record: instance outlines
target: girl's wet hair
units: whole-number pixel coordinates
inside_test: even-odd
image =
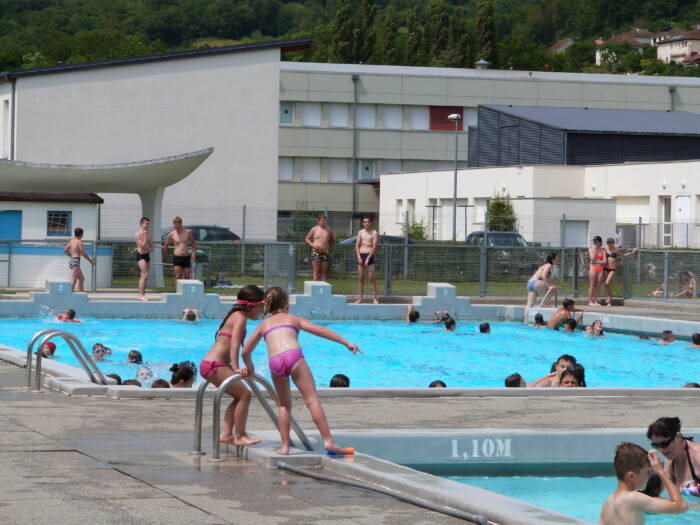
[[[560,383],[563,382],[564,378],[570,376],[574,377],[578,385],[578,386],[582,386],[578,376],[575,371],[569,368],[566,369],[561,372],[559,380],[560,380]]]
[[[240,289],[237,295],[237,300],[241,301],[254,302],[263,301],[265,295],[262,289],[255,285],[246,285]],[[248,311],[255,307],[248,304],[235,303],[224,318],[214,335],[216,340],[217,335],[232,314],[237,311]]]
[[[138,350],[133,350],[128,353],[127,361],[128,363],[137,364],[142,364],[142,355]]]
[[[72,320],[75,318],[76,313],[74,309],[67,309],[64,314],[67,319]]]
[[[172,385],[174,385],[182,381],[186,383],[193,379],[195,376],[195,372],[189,365],[190,362],[184,362],[180,363],[173,364],[169,370],[174,373],[173,374],[170,381]]]
[[[663,436],[661,437],[670,438],[675,437],[681,430],[681,420],[677,417],[661,417],[654,422],[648,427],[647,438],[651,439],[652,435]]]
[[[287,307],[289,303],[289,298],[287,293],[280,287],[270,287],[265,294],[265,312],[270,313],[281,310]]]

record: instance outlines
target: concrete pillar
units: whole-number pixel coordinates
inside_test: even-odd
[[[154,242],[158,243],[160,240],[160,234],[162,222],[162,203],[165,187],[156,187],[139,193],[142,207],[142,215],[151,219],[151,234]],[[151,254],[151,263],[149,275],[149,282],[153,286],[160,288],[164,286],[162,251],[161,247],[157,245],[155,250]],[[140,218],[135,218],[134,224],[137,225]]]

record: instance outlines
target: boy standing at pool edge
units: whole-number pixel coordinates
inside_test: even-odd
[[[687,506],[678,489],[672,481],[659,461],[656,451],[646,451],[638,445],[631,443],[622,443],[617,447],[614,462],[615,471],[618,481],[617,489],[607,498],[602,508],[599,520],[599,525],[641,525],[645,523],[644,513],[671,514],[679,514],[687,511]],[[660,477],[670,498],[652,497],[638,491],[646,485],[652,471]]]
[[[71,270],[72,286],[72,291],[74,291],[76,282],[78,283],[79,291],[84,293],[84,275],[80,267],[80,262],[81,256],[87,259],[93,266],[96,262],[88,256],[85,251],[83,245],[82,240],[84,232],[82,228],[75,228],[74,233],[74,237],[68,242],[64,248],[64,252],[69,258],[69,269]]]

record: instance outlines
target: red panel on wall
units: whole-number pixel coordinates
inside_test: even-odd
[[[463,107],[441,106],[430,106],[430,115],[429,130],[436,130],[453,131],[455,126],[452,121],[447,120],[448,115],[455,113],[459,114],[463,118]],[[457,129],[462,130],[462,119]]]

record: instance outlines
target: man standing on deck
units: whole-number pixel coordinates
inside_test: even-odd
[[[327,220],[324,214],[318,215],[318,224],[310,229],[305,238],[305,243],[310,246],[312,258],[312,279],[315,281],[325,281],[327,277],[327,273],[330,259],[330,250],[331,246],[335,241],[335,237],[331,229],[327,227]]]
[[[150,220],[148,217],[142,217],[140,221],[140,226],[135,235],[135,241],[137,249],[136,259],[140,272],[140,277],[138,287],[138,299],[142,301],[147,301],[145,294],[150,267],[150,254],[154,249],[154,244],[149,232]]]
[[[168,247],[171,243],[174,245],[173,252],[173,263],[176,280],[183,279],[191,279],[191,261],[196,262],[196,244],[191,231],[182,227],[182,221],[181,217],[177,216],[173,220],[173,225],[174,229],[168,235],[166,241],[163,246],[163,260],[166,260]]]
[[[365,275],[367,272],[372,289],[373,304],[378,304],[376,277],[376,266],[374,256],[377,249],[378,241],[378,232],[372,228],[372,221],[370,217],[364,216],[362,220],[363,229],[358,232],[356,242],[355,249],[358,265],[358,298],[356,303],[361,303],[363,299],[365,282]]]

